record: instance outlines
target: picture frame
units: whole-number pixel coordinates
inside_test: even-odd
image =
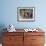
[[[23,22],[28,22],[26,21],[32,22],[30,21],[35,21],[35,7],[18,7],[17,10],[17,20]]]

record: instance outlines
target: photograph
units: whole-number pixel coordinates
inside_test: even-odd
[[[34,7],[18,7],[17,10],[17,17],[18,21],[34,21],[35,19]]]

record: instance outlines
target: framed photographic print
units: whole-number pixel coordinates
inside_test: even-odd
[[[20,21],[35,21],[35,8],[33,7],[18,7],[17,10],[17,20]]]

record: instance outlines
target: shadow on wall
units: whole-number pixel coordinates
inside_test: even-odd
[[[7,27],[3,24],[0,24],[0,43],[2,43],[2,38],[3,34],[1,33],[6,32],[6,28],[5,30],[3,29]]]

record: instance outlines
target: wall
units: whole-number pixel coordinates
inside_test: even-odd
[[[28,28],[31,27],[29,28],[33,27],[33,28],[37,27],[41,27],[46,28],[46,7],[45,3],[46,5],[46,0],[1,0],[1,9],[0,22],[0,26],[2,24],[6,26],[10,24],[12,24],[17,28]],[[35,7],[35,22],[18,22],[17,19],[17,7]]]

